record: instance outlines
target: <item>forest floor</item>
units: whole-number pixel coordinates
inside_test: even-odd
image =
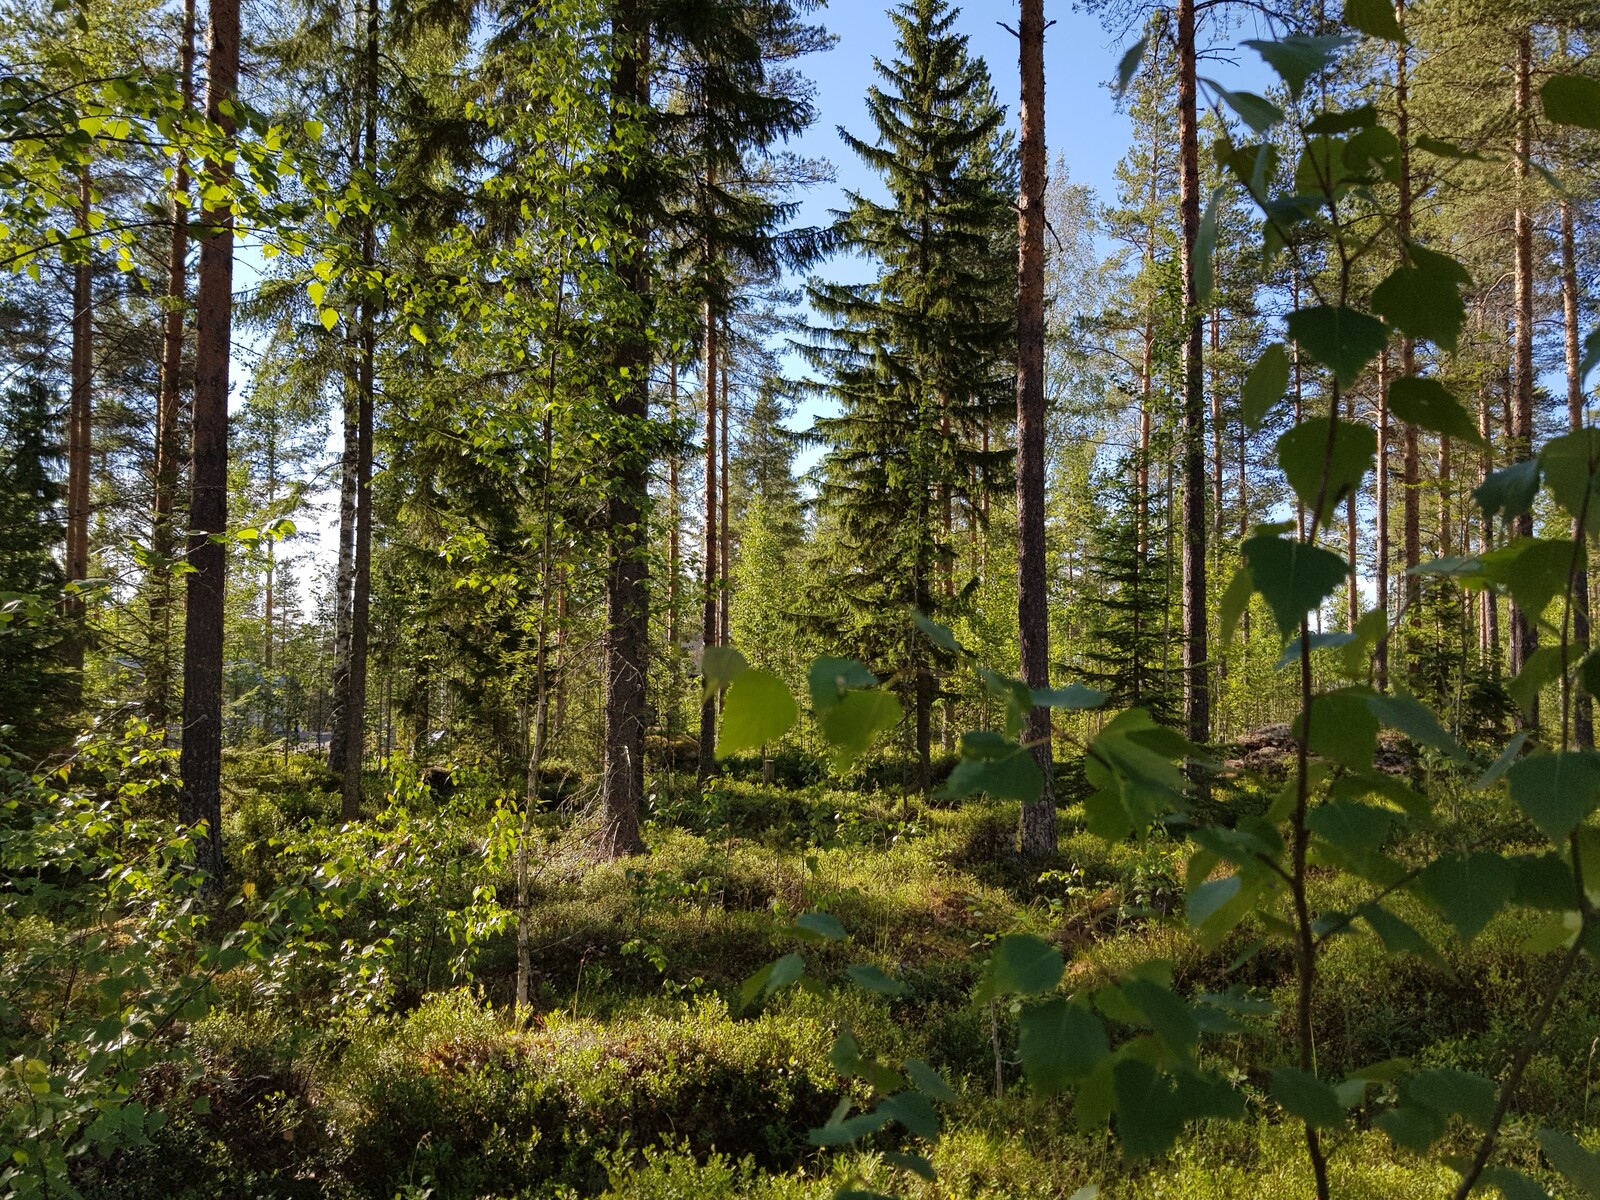
[[[1105,1197],[1309,1196],[1300,1129],[1284,1123],[1243,1065],[1289,1059],[1287,958],[1249,950],[1249,927],[1205,952],[1183,920],[1184,843],[1161,836],[1112,846],[1083,831],[1077,806],[1062,807],[1061,855],[1044,870],[1022,870],[1011,853],[1016,808],[977,800],[946,807],[822,784],[784,789],[728,777],[702,790],[687,776],[655,779],[646,857],[600,865],[588,854],[583,816],[554,807],[539,815],[529,877],[530,1012],[514,1020],[515,935],[509,926],[477,937],[469,984],[453,967],[476,890],[492,883],[503,904],[516,894],[512,863],[492,851],[492,789],[463,787],[445,801],[413,800],[427,817],[374,821],[367,851],[408,882],[374,894],[366,912],[394,938],[385,951],[387,1003],[377,1016],[301,979],[295,997],[271,996],[248,974],[220,981],[221,1004],[186,1031],[202,1069],[194,1080],[161,1083],[171,1118],[150,1143],[79,1172],[87,1196],[396,1196],[824,1197],[849,1184],[912,1197],[1069,1197],[1091,1184]],[[1062,949],[1074,991],[1151,958],[1166,959],[1180,991],[1240,993],[1278,1006],[1246,1018],[1247,1032],[1207,1038],[1201,1055],[1256,1097],[1247,1122],[1193,1126],[1170,1157],[1128,1166],[1106,1131],[1080,1132],[1069,1099],[1032,1097],[1014,1060],[1016,1013],[971,998],[988,944],[1018,930],[1047,937]],[[1522,948],[1532,925],[1509,909],[1475,940],[1431,961],[1387,954],[1369,934],[1336,939],[1315,1002],[1319,1071],[1330,1076],[1388,1058],[1495,1073],[1528,1019],[1549,961]],[[230,762],[227,827],[247,887],[268,888],[288,857],[327,852],[295,839],[334,825],[335,798],[317,789],[312,761],[243,757]],[[817,1150],[806,1138],[848,1094],[866,1094],[830,1067],[829,1050],[841,1029],[885,1064],[924,1058],[955,1088],[934,1143],[886,1131],[857,1147]],[[1592,1130],[1600,1113],[1600,983],[1590,971],[1568,991],[1517,1100],[1517,1113]],[[1448,1195],[1455,1174],[1366,1128],[1331,1140],[1335,1196],[1398,1200]],[[1438,820],[1415,835],[1414,855],[1466,840],[1515,848],[1538,840],[1504,799],[1435,779]],[[740,990],[761,967],[795,951],[804,956],[807,982],[747,1006]],[[808,910],[833,914],[848,936],[807,941],[793,920]],[[845,968],[873,964],[904,986],[895,996],[854,985]],[[927,1183],[883,1157],[908,1148],[928,1155],[939,1177]],[[1515,1116],[1504,1143],[1509,1161],[1536,1163],[1528,1128]],[[1246,787],[1218,794],[1217,805],[1263,806],[1262,795]],[[1420,904],[1399,911],[1430,933],[1441,926]]]

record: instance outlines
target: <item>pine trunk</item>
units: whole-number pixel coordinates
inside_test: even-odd
[[[1017,501],[1019,529],[1018,578],[1019,642],[1022,678],[1032,688],[1049,685],[1048,602],[1045,547],[1044,242],[1045,228],[1044,23],[1042,0],[1022,0],[1019,29],[1021,96],[1021,185],[1018,207]],[[1049,709],[1031,708],[1022,731],[1044,779],[1038,800],[1023,804],[1019,832],[1021,856],[1033,862],[1052,856],[1058,849]]]
[[[1560,202],[1561,281],[1568,420],[1569,431],[1578,433],[1585,426],[1584,399],[1579,336],[1579,301],[1573,213],[1570,200],[1564,197]],[[1587,653],[1591,637],[1591,617],[1586,553],[1574,571],[1571,586],[1572,598],[1572,661],[1579,661]],[[1573,707],[1573,727],[1576,744],[1581,748],[1592,749],[1594,745],[1593,700],[1586,692],[1576,695]],[[1574,521],[1573,537],[1582,540],[1583,532]]]
[[[93,300],[90,227],[91,179],[87,164],[80,170],[77,223],[85,235],[78,248],[82,256],[73,269],[70,382],[67,459],[68,474],[66,544],[66,576],[68,583],[78,583],[88,578],[88,538],[92,452]],[[84,662],[85,634],[82,624],[85,609],[80,595],[69,593],[65,608],[74,621],[67,642],[71,665],[81,671]]]
[[[703,573],[704,578],[702,639],[705,648],[717,644],[719,606],[718,567],[720,560],[720,542],[718,536],[718,453],[718,325],[712,305],[708,299],[704,306],[704,363],[702,372],[705,397],[705,451]],[[705,696],[700,711],[698,777],[702,782],[716,775],[714,748],[716,726],[716,705],[713,697]]]
[[[1196,274],[1200,217],[1195,8],[1194,0],[1179,0],[1177,15],[1178,86],[1180,171],[1181,270],[1186,326],[1183,354],[1182,415],[1183,424],[1182,579],[1184,698],[1186,733],[1193,742],[1203,743],[1210,738],[1210,709],[1207,673],[1206,495],[1204,357],[1202,322]]]
[[[1534,386],[1534,294],[1533,225],[1529,192],[1529,157],[1531,153],[1531,34],[1525,29],[1518,36],[1514,83],[1516,206],[1514,218],[1514,313],[1512,426],[1510,451],[1513,462],[1529,458],[1532,453]],[[1521,671],[1536,647],[1535,614],[1525,613],[1513,602],[1510,619],[1512,644],[1509,670],[1515,675]],[[1532,514],[1522,514],[1512,520],[1514,534],[1525,537],[1533,535]],[[1529,719],[1537,725],[1537,702]]]
[[[226,556],[223,545],[211,537],[227,530],[228,409],[232,295],[233,215],[230,207],[203,209],[196,305],[196,371],[194,388],[189,550],[184,655],[183,731],[180,758],[181,786],[178,818],[185,825],[205,824],[208,832],[198,848],[196,865],[207,874],[207,889],[220,891],[224,881],[220,831],[221,714]],[[234,126],[231,101],[237,90],[240,12],[238,0],[211,0],[207,118],[231,137]],[[214,183],[225,190],[231,186],[232,162],[225,158],[207,161],[206,170]]]
[[[609,538],[606,589],[605,680],[601,799],[603,818],[600,852],[611,859],[643,851],[639,822],[644,796],[644,744],[649,631],[647,543],[644,525],[650,455],[644,445],[644,427],[648,417],[649,346],[645,313],[651,287],[646,255],[650,233],[641,216],[635,215],[624,239],[626,257],[618,267],[622,284],[638,302],[639,313],[621,336],[617,366],[626,370],[626,384],[613,401],[614,415],[623,435],[613,457],[614,465],[604,519]],[[614,25],[617,48],[613,78],[613,97],[630,114],[647,110],[650,102],[648,71],[649,38],[640,0],[620,0]],[[639,186],[632,172],[622,181],[622,190]],[[637,214],[643,207],[624,203],[624,208]]]
[[[1374,569],[1376,602],[1385,619],[1385,632],[1374,648],[1374,685],[1380,692],[1388,688],[1389,639],[1387,631],[1390,611],[1389,580],[1390,535],[1389,526],[1390,421],[1387,399],[1388,369],[1388,355],[1386,351],[1379,355],[1377,370],[1377,466],[1375,480],[1375,550]]]

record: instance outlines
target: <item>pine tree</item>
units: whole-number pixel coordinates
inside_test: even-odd
[[[823,571],[834,601],[831,634],[886,672],[897,673],[911,695],[920,786],[927,788],[936,663],[931,648],[908,620],[908,607],[931,614],[949,610],[954,600],[935,585],[954,555],[941,519],[945,497],[965,488],[992,494],[1004,484],[1008,450],[980,449],[985,431],[1003,427],[1013,394],[1010,361],[1014,345],[1013,275],[1003,255],[1014,245],[1007,149],[997,134],[1003,118],[982,60],[968,57],[965,38],[951,32],[956,13],[941,0],[911,0],[892,11],[899,57],[874,65],[885,86],[870,88],[867,103],[877,136],[872,143],[842,132],[846,144],[884,179],[891,201],[883,205],[853,191],[834,228],[840,242],[877,262],[877,279],[861,285],[816,283],[810,290],[812,305],[835,324],[815,332],[808,354],[842,413],[817,420],[816,432],[828,449],[821,473],[821,500],[830,534]]]

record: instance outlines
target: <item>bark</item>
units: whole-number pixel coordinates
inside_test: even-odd
[[[1579,334],[1579,302],[1573,213],[1570,200],[1563,198],[1560,203],[1561,281],[1568,419],[1569,431],[1580,432],[1584,425],[1584,401]],[[1574,570],[1571,584],[1572,604],[1572,659],[1577,662],[1587,653],[1591,638],[1591,616],[1586,553]],[[1574,737],[1579,748],[1589,749],[1594,747],[1593,700],[1587,693],[1579,693],[1575,699],[1573,709]],[[1573,538],[1582,540],[1584,533],[1574,521]]]
[[[1484,590],[1480,595],[1479,647],[1481,655],[1489,665],[1492,678],[1499,679],[1499,643],[1498,600],[1492,592]],[[1492,442],[1493,417],[1490,390],[1486,385],[1480,389],[1479,404],[1479,430],[1482,446],[1480,457],[1480,481],[1493,469]],[[1478,548],[1480,553],[1487,552],[1493,545],[1493,519],[1486,515],[1480,515]]]
[[[1203,334],[1196,274],[1197,245],[1200,220],[1195,8],[1194,0],[1178,0],[1177,19],[1178,87],[1180,159],[1181,274],[1187,325],[1183,354],[1182,417],[1183,421],[1182,578],[1184,697],[1186,733],[1193,742],[1204,743],[1210,734],[1210,700],[1207,673],[1206,494],[1204,364]]]
[[[373,427],[374,423],[376,326],[378,302],[369,285],[359,307],[359,346],[355,518],[355,535],[352,558],[349,662],[343,744],[341,815],[344,820],[357,820],[361,813],[369,639],[371,576]],[[379,0],[369,0],[367,12],[362,168],[370,184],[377,183],[377,118],[380,20]],[[361,249],[363,263],[370,278],[376,264],[376,218],[370,215],[363,222]]]
[[[146,665],[146,712],[154,728],[167,729],[172,719],[172,626],[175,595],[172,565],[176,550],[174,518],[183,450],[180,437],[181,395],[189,239],[189,181],[186,156],[178,154],[172,186],[172,226],[168,250],[167,278],[162,327],[162,350],[157,412],[151,546],[154,563],[150,591],[152,645]],[[194,95],[196,0],[185,0],[180,53],[181,88],[185,107],[192,107]]]
[[[1018,220],[1017,499],[1019,530],[1018,577],[1019,642],[1022,678],[1032,688],[1049,686],[1048,602],[1045,547],[1044,249],[1045,201],[1044,17],[1042,0],[1022,0],[1019,29],[1020,65],[1021,186],[1018,204]],[[1034,708],[1027,715],[1022,731],[1044,779],[1039,799],[1022,807],[1019,836],[1022,858],[1036,862],[1056,853],[1057,835],[1049,709]]]
[[[669,549],[667,603],[665,615],[665,641],[669,651],[678,641],[678,610],[679,598],[678,579],[681,549],[680,538],[681,499],[679,477],[679,456],[675,448],[668,458],[670,516],[668,533]],[[677,419],[678,395],[678,365],[676,361],[669,364],[669,416],[674,423]]]
[[[649,343],[647,337],[650,278],[646,259],[649,230],[642,215],[643,205],[627,204],[629,190],[639,186],[636,173],[621,181],[623,209],[632,213],[618,272],[624,287],[637,299],[635,314],[619,340],[616,362],[627,371],[628,384],[612,400],[614,422],[619,434],[612,456],[613,472],[603,521],[609,536],[606,587],[604,730],[601,787],[602,828],[599,851],[610,859],[643,851],[638,820],[644,797],[644,743],[649,631],[647,544],[644,526],[650,456],[645,441],[648,406]],[[618,42],[611,91],[617,103],[636,113],[649,107],[648,33],[640,0],[621,0],[613,27]]]
[[[180,761],[179,820],[186,825],[205,823],[208,832],[197,848],[197,867],[207,873],[207,889],[220,892],[224,882],[220,832],[221,717],[225,581],[225,548],[211,536],[225,531],[227,522],[228,408],[232,292],[233,216],[231,207],[204,207],[196,303],[196,371],[194,389],[189,551],[184,657],[183,731]],[[206,103],[208,118],[230,136],[234,127],[231,100],[237,90],[240,16],[238,0],[211,0],[209,72]],[[225,157],[206,162],[207,174],[223,189],[231,185],[232,163]]]
[[[86,236],[80,244],[81,260],[74,266],[72,297],[70,383],[67,460],[68,474],[66,542],[66,579],[71,584],[87,579],[90,476],[92,468],[93,294],[90,241]],[[79,595],[69,593],[65,608],[74,621],[67,643],[71,666],[81,670],[84,660],[83,602]],[[80,170],[77,224],[86,234],[90,227],[91,179],[87,164]]]
[[[1386,351],[1379,356],[1377,368],[1377,431],[1378,437],[1375,508],[1375,558],[1374,565],[1376,601],[1385,618],[1386,631],[1390,610],[1389,581],[1390,532],[1389,525],[1390,420],[1387,400],[1388,356]],[[1374,649],[1374,686],[1380,691],[1386,691],[1388,684],[1388,636],[1385,632]]]
[[[720,443],[719,448],[720,470],[719,496],[720,516],[719,643],[726,645],[730,643],[731,569],[731,552],[729,506],[729,441],[730,392],[729,385],[728,350],[730,341],[725,317],[723,327],[721,373]]]
[[[1420,454],[1418,429],[1407,421],[1403,427],[1403,486],[1402,517],[1404,610],[1413,615],[1420,596],[1421,578],[1410,571],[1420,563]],[[1396,131],[1399,146],[1398,165],[1397,231],[1403,244],[1410,239],[1412,230],[1412,180],[1411,176],[1408,101],[1409,67],[1406,43],[1396,43],[1395,58]],[[1398,377],[1409,378],[1416,374],[1415,341],[1408,335],[1403,335],[1399,342]],[[1405,0],[1395,0],[1397,20],[1404,26]]]
[[[719,607],[718,568],[720,557],[720,542],[718,536],[718,426],[717,419],[719,375],[718,366],[718,323],[711,303],[708,299],[704,306],[704,362],[702,371],[705,396],[705,454],[703,572],[704,576],[702,638],[705,648],[717,644]],[[716,709],[714,698],[705,695],[700,712],[698,778],[703,782],[718,773],[713,749],[716,727]]]
[[[1531,147],[1531,34],[1523,29],[1518,38],[1514,80],[1516,207],[1514,218],[1514,302],[1513,387],[1511,457],[1515,462],[1532,456],[1534,373],[1533,348],[1534,330],[1534,274],[1532,220],[1528,190]],[[1537,635],[1534,623],[1537,614],[1524,613],[1513,601],[1510,618],[1512,646],[1510,668],[1513,674],[1519,673],[1536,647]],[[1520,515],[1511,522],[1517,536],[1531,536],[1534,529],[1531,514]],[[1531,719],[1537,721],[1536,707]]]

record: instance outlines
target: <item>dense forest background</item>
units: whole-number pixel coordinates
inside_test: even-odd
[[[1302,1195],[1600,1195],[1593,1089],[1600,841],[1588,544],[1600,527],[1591,379],[1600,354],[1600,17],[1585,3],[1087,4],[1117,52],[1101,69],[1131,134],[1107,191],[1073,181],[1073,128],[1045,130],[1044,90],[1059,62],[1041,0],[992,13],[1016,39],[1018,95],[1002,95],[946,0],[899,3],[840,153],[868,186],[833,190],[834,166],[795,149],[819,114],[808,66],[835,41],[813,0],[552,0],[542,3],[56,0],[0,13],[0,780],[3,1186],[18,1195],[883,1195],[1228,1195],[1271,1175]]]

